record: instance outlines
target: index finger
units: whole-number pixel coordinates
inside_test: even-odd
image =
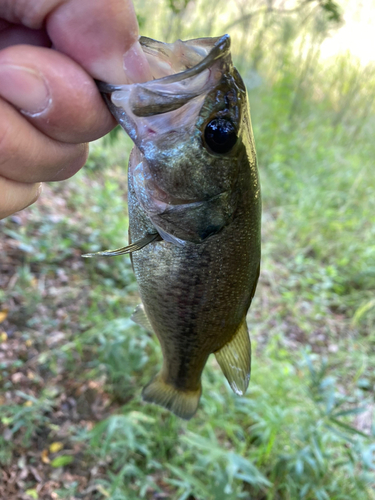
[[[30,28],[37,29],[44,25],[51,40],[54,48],[67,55],[83,67],[93,78],[117,84],[140,82],[146,81],[152,78],[148,63],[138,41],[139,34],[137,21],[133,5],[131,0],[14,0],[0,2],[0,16],[11,22],[19,23]]]

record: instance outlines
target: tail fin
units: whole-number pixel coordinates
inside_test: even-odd
[[[179,417],[188,420],[196,413],[201,394],[201,386],[195,391],[185,391],[178,389],[163,381],[160,372],[154,378],[142,391],[142,396],[144,401],[157,404],[167,409]]]

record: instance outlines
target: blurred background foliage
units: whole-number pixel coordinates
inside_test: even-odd
[[[43,462],[43,467],[55,468],[54,498],[220,500],[319,500],[374,499],[375,473],[374,376],[375,348],[375,221],[374,130],[375,66],[356,59],[349,51],[327,58],[322,51],[323,43],[343,27],[350,0],[253,0],[136,0],[135,4],[142,34],[166,41],[230,33],[234,61],[247,84],[263,191],[263,255],[261,279],[248,319],[253,345],[253,372],[248,394],[242,399],[232,394],[214,360],[210,360],[203,376],[203,397],[197,416],[187,424],[162,409],[141,403],[140,389],[155,373],[162,357],[156,340],[128,319],[139,298],[128,258],[81,260],[81,253],[125,245],[127,236],[126,165],[132,143],[118,130],[93,144],[87,166],[72,180],[47,187],[43,198],[36,206],[1,223],[9,279],[0,293],[2,345],[18,354],[0,363],[2,391],[0,457],[3,467],[14,467],[23,451],[34,445],[42,453],[56,439],[65,443],[57,462]],[[34,481],[28,477],[25,489],[37,491]],[[87,478],[83,489],[80,476]],[[91,471],[88,479],[82,469]]]

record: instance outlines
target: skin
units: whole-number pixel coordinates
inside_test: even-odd
[[[108,133],[115,124],[96,87],[94,79],[106,81],[117,84],[143,82],[151,78],[150,69],[138,42],[138,27],[132,1],[126,0],[0,0],[0,220],[34,203],[41,192],[41,182],[63,180],[72,176],[85,164],[88,153],[88,143]]]

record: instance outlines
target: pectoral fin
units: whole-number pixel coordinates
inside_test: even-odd
[[[131,316],[131,320],[145,329],[150,332],[154,332],[151,324],[146,314],[143,304],[142,303],[138,305],[137,306]]]
[[[182,247],[186,245],[186,241],[185,241],[170,234],[165,231],[160,227],[155,224],[154,225],[163,240],[173,244],[179,247]]]
[[[250,378],[251,360],[251,345],[246,323],[246,319],[244,319],[232,340],[225,345],[218,351],[215,352],[216,358],[220,366],[232,389],[236,394],[241,395],[245,393],[249,383]]]
[[[88,258],[99,256],[104,256],[109,257],[121,255],[131,253],[139,250],[157,239],[161,239],[158,233],[152,234],[146,234],[146,236],[139,240],[125,247],[113,250],[108,250],[91,253],[85,254],[81,257]]]

